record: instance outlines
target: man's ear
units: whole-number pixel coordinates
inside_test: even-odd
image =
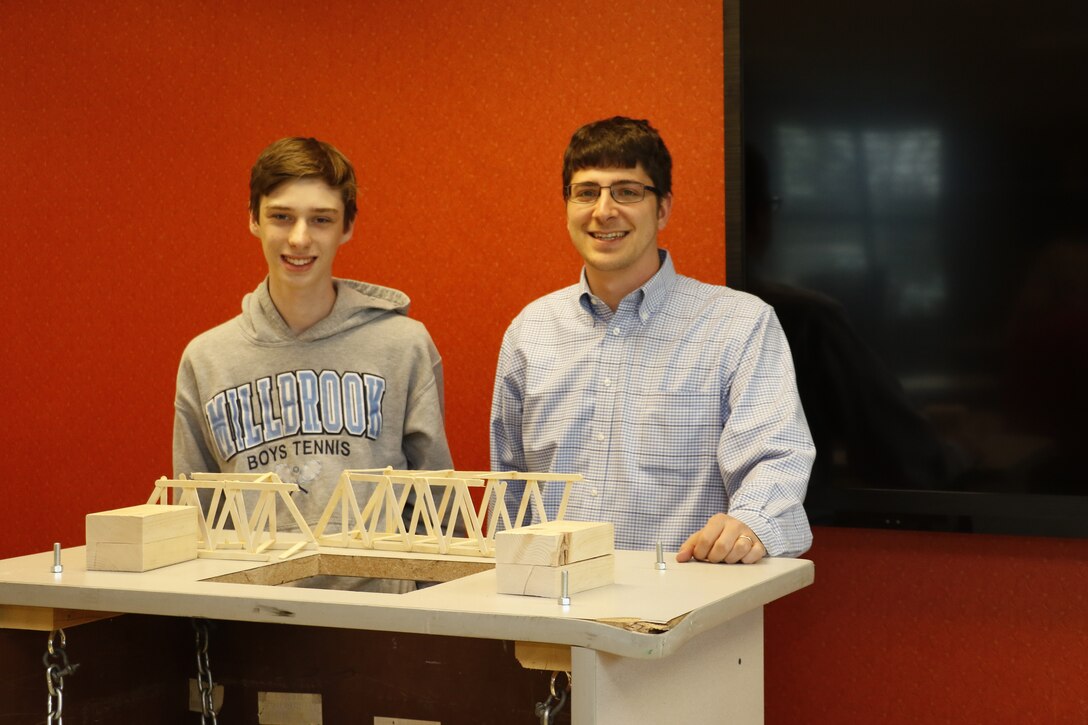
[[[659,199],[657,210],[657,228],[659,231],[665,229],[667,223],[671,212],[673,197],[671,192],[665,196]]]
[[[260,237],[260,226],[258,221],[251,212],[249,215],[249,228],[251,233],[255,236]]]
[[[351,224],[345,231],[340,241],[339,245],[342,245],[347,242],[352,238],[354,232],[355,226],[355,220],[353,220]]]

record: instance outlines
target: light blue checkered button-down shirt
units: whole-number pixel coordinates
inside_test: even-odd
[[[492,470],[581,473],[587,482],[574,485],[567,511],[567,519],[614,522],[618,549],[650,550],[659,542],[674,551],[714,513],[726,512],[748,524],[774,556],[796,556],[810,548],[811,531],[802,505],[815,452],[797,393],[789,348],[773,309],[751,295],[678,275],[667,252],[661,251],[662,267],[649,282],[623,299],[614,313],[590,292],[583,273],[580,283],[533,301],[513,320],[504,337],[499,358],[491,415]],[[551,518],[557,509],[563,486],[552,484],[545,487],[545,506]],[[510,481],[507,497],[512,514],[521,496],[520,485]]]

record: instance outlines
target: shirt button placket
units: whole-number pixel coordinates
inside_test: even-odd
[[[586,508],[590,510],[594,519],[599,519],[605,503],[602,486],[609,485],[610,477],[616,474],[611,470],[612,458],[608,447],[618,445],[619,427],[619,404],[617,400],[620,396],[619,374],[623,367],[624,345],[622,326],[613,322],[601,344],[601,357],[599,386],[600,394],[594,417],[594,439],[591,447],[600,454],[594,458],[595,475],[591,479],[599,482],[587,490]]]

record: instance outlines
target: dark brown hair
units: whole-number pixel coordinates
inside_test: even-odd
[[[585,124],[574,133],[564,155],[563,170],[563,180],[564,194],[575,171],[588,168],[634,168],[640,164],[650,177],[660,199],[671,193],[671,156],[659,134],[647,120],[638,120],[620,116]]]
[[[319,178],[342,195],[344,209],[343,224],[345,231],[351,227],[357,212],[357,186],[354,170],[350,162],[340,151],[330,144],[313,138],[299,137],[288,137],[274,142],[264,149],[251,169],[249,210],[254,219],[259,219],[261,198],[286,181],[308,178]]]

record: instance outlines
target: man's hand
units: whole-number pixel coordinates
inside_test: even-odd
[[[752,530],[739,520],[724,513],[718,513],[711,517],[703,528],[690,536],[681,547],[676,556],[677,562],[685,562],[693,559],[717,563],[755,563],[767,554],[766,548]]]

